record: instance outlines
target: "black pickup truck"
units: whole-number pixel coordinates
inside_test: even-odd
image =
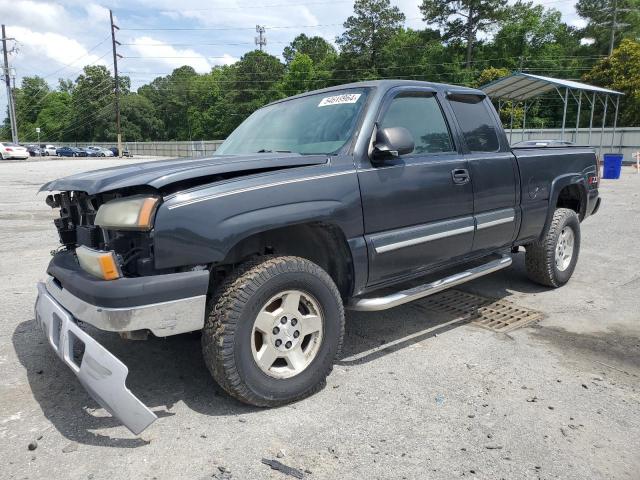
[[[269,104],[255,112],[230,135],[214,157],[137,163],[75,175],[47,183],[41,189],[53,192],[45,201],[61,214],[55,221],[61,244],[49,263],[47,280],[39,284],[35,315],[50,343],[94,398],[132,431],[138,434],[157,417],[124,386],[128,368],[80,327],[84,322],[130,339],[144,339],[150,334],[160,337],[201,330],[204,359],[215,380],[232,396],[254,406],[277,406],[306,397],[322,387],[342,344],[345,308],[371,312],[394,307],[511,265],[510,253],[525,247],[527,272],[533,281],[554,288],[568,282],[574,270],[580,247],[580,222],[598,209],[598,166],[592,148],[560,146],[510,148],[491,101],[479,90],[423,82],[394,80],[357,83],[311,92]],[[417,277],[426,279],[415,287]],[[411,288],[401,286],[412,279]]]

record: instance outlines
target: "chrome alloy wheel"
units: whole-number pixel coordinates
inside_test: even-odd
[[[263,372],[270,376],[277,378],[289,378],[297,375],[307,368],[317,355],[321,345],[323,334],[323,324],[322,311],[317,301],[310,294],[296,290],[288,290],[273,296],[262,308],[255,319],[252,332],[252,351],[254,360]]]
[[[556,266],[559,271],[565,271],[571,263],[573,255],[574,249],[575,235],[572,228],[566,225],[562,230],[558,238],[555,255],[555,262]]]

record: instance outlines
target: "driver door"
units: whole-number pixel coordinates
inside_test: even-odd
[[[415,144],[414,151],[408,154],[362,165],[358,171],[364,215],[365,238],[368,246],[369,264],[369,286],[381,284],[437,266],[470,253],[474,237],[473,192],[467,161],[458,151],[436,91],[428,88],[400,87],[389,92],[382,104],[377,120],[378,128],[404,127],[412,133]]]

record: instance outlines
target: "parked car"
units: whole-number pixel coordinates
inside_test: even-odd
[[[89,147],[81,147],[87,154],[88,157],[98,157],[100,152]]]
[[[119,156],[119,151],[117,147],[113,147],[109,149],[114,155],[115,156]],[[132,154],[125,148],[122,153],[124,157],[133,157],[133,154]]]
[[[43,155],[42,150],[39,146],[35,145],[27,145],[26,148],[30,156],[41,156]]]
[[[512,252],[524,246],[526,271],[533,281],[551,288],[563,286],[571,278],[579,255],[582,222],[600,208],[595,150],[585,147],[511,148],[496,112],[484,92],[474,89],[418,81],[384,80],[337,86],[270,103],[252,114],[226,139],[213,158],[142,163],[82,173],[46,183],[41,190],[58,192],[47,197],[47,204],[60,212],[55,222],[62,246],[49,262],[47,280],[37,286],[36,317],[51,345],[93,397],[136,434],[157,418],[125,385],[128,368],[78,325],[79,321],[132,338],[160,337],[201,330],[204,362],[217,382],[231,395],[245,403],[263,407],[278,406],[304,398],[321,389],[339,351],[344,331],[344,310],[377,311],[401,305],[510,266]],[[77,343],[84,345],[84,357],[78,361],[69,354]]]
[[[29,157],[29,153],[25,147],[9,142],[2,142],[0,145],[0,160],[11,159],[25,159]]]
[[[55,154],[59,157],[87,157],[87,152],[76,147],[65,146],[57,149]]]
[[[114,156],[113,152],[110,150],[102,147],[96,146],[88,146],[87,149],[92,151],[94,154],[90,156],[106,157],[110,157]]]
[[[57,153],[57,148],[55,145],[47,144],[41,144],[40,147],[42,151],[43,155],[47,156],[50,155],[55,156]]]

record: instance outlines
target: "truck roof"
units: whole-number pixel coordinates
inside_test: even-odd
[[[270,105],[282,102],[293,98],[297,98],[315,94],[322,93],[351,88],[372,87],[378,88],[385,92],[393,87],[404,86],[429,87],[440,91],[454,89],[458,92],[464,91],[471,94],[486,95],[482,90],[455,85],[432,82],[398,79],[387,79],[383,80],[371,80],[338,85],[306,92],[269,103]]]

